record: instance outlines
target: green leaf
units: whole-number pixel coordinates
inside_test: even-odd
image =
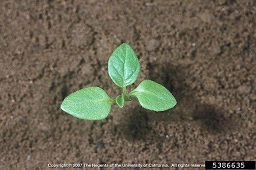
[[[122,94],[116,97],[116,101],[117,105],[121,108],[124,106],[124,95]]]
[[[110,77],[114,83],[118,86],[122,88],[127,86],[135,82],[138,76],[140,69],[140,65],[137,57],[133,50],[127,43],[123,43],[123,44],[116,48],[115,50],[110,57],[108,63],[108,72]]]
[[[66,97],[61,105],[61,109],[71,115],[78,118],[83,119],[94,120],[98,120],[106,118],[110,112],[111,108],[112,100],[106,93],[104,90],[98,87],[88,87],[90,88],[85,88],[77,91],[73,93]]]
[[[177,104],[176,100],[172,94],[163,86],[153,81],[149,80],[145,80],[141,82],[138,87],[131,92],[130,95],[135,96],[138,98],[139,102],[144,108],[155,111],[164,111],[168,109],[172,108]]]

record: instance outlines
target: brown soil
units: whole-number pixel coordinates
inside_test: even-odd
[[[146,0],[142,1],[80,0],[39,0],[35,1],[1,0],[0,5],[0,105],[0,170],[33,170],[50,169],[47,164],[70,163],[107,163],[139,163],[143,164],[164,163],[202,163],[206,160],[256,160],[256,4],[256,0],[238,1],[232,0],[212,1]],[[141,64],[141,72],[138,80],[130,89],[135,87],[144,79],[150,79],[162,84],[170,90],[177,97],[178,105],[173,109],[158,113],[145,110],[136,103],[126,103],[124,109],[113,106],[110,114],[105,120],[99,121],[80,120],[69,115],[60,110],[60,104],[68,94],[84,87],[98,86],[106,90],[110,96],[114,97],[121,91],[111,82],[107,72],[107,61],[113,50],[123,42],[129,43],[137,54]]]

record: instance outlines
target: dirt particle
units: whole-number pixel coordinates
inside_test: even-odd
[[[198,16],[202,21],[207,23],[211,23],[213,17],[211,13],[208,11],[204,11],[206,12],[199,13]]]
[[[204,87],[206,90],[213,91],[215,88],[216,90],[216,88],[218,85],[217,80],[213,78],[209,78],[205,81],[204,86]]]
[[[160,45],[160,41],[157,39],[151,39],[148,43],[146,48],[148,51],[152,51],[156,50],[159,46]]]
[[[251,91],[251,87],[246,85],[243,85],[238,87],[238,92],[240,93],[247,94]]]
[[[92,43],[93,39],[92,29],[90,27],[83,24],[76,24],[70,29],[72,29],[71,32],[72,37],[71,42],[71,44],[77,47],[83,47],[87,46]]]

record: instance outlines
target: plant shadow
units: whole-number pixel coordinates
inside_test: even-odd
[[[199,120],[201,123],[202,127],[211,133],[224,133],[230,130],[235,128],[236,122],[234,119],[232,119],[225,117],[225,111],[224,109],[215,107],[211,105],[205,104],[201,105],[198,105],[195,110],[193,114],[193,117],[195,121]]]
[[[149,113],[145,110],[140,107],[142,106],[137,105],[132,108],[126,109],[123,115],[121,122],[118,125],[117,124],[115,129],[118,129],[118,131],[121,135],[123,137],[130,142],[136,141],[147,140],[154,138],[158,138],[158,136],[156,132],[153,129],[150,123],[149,117]]]
[[[173,109],[166,111],[161,114],[155,112],[151,114],[151,119],[158,121],[162,121],[165,123],[169,123],[172,121],[180,121],[186,119],[193,121],[199,121],[202,127],[210,133],[221,133],[234,128],[235,120],[231,119],[225,117],[225,110],[217,106],[208,104],[204,104],[196,98],[191,87],[187,85],[186,79],[190,76],[185,72],[187,68],[180,66],[176,66],[168,64],[163,64],[161,65],[156,63],[154,64],[149,64],[147,67],[149,72],[148,74],[150,79],[159,83],[166,87],[175,97],[177,101],[177,105]]]

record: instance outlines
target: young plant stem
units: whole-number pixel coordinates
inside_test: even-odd
[[[124,100],[126,101],[130,101],[130,97],[126,90],[126,87],[123,87],[123,92],[122,92],[124,96]]]
[[[109,98],[109,102],[112,106],[112,104],[116,103],[116,100],[112,98],[110,100]]]
[[[126,87],[123,87],[123,94],[126,95],[127,94],[126,89]]]

